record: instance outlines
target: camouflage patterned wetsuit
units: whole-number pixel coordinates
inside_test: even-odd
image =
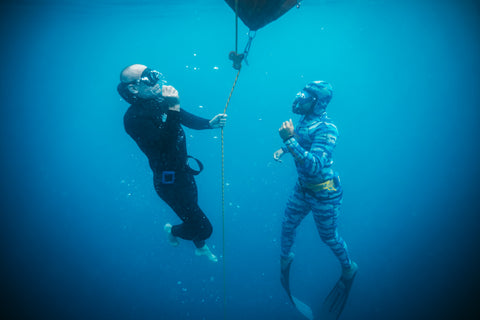
[[[295,238],[296,229],[308,213],[312,211],[320,237],[331,249],[337,257],[344,268],[349,268],[351,263],[345,241],[337,234],[337,221],[338,213],[342,200],[342,189],[337,173],[332,170],[332,154],[337,140],[338,132],[336,127],[327,116],[325,112],[318,116],[312,113],[302,117],[295,129],[295,135],[284,142],[286,146],[282,148],[285,152],[289,152],[294,157],[299,177],[293,192],[287,203],[284,220],[282,224],[281,251],[281,256],[286,259],[289,255]]]

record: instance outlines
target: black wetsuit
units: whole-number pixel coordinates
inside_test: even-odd
[[[168,110],[166,103],[153,100],[140,100],[131,105],[124,117],[124,124],[126,132],[134,139],[140,148],[147,156],[154,175],[154,185],[157,193],[176,213],[183,223],[172,227],[172,234],[186,240],[192,240],[199,249],[205,244],[204,240],[211,236],[212,228],[208,219],[198,205],[198,198],[197,189],[192,170],[188,167],[185,134],[181,125],[198,130],[210,128],[209,120],[198,117],[183,110],[177,111]]]

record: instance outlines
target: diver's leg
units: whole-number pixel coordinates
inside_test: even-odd
[[[182,219],[183,223],[173,226],[171,231],[173,235],[181,238],[187,240],[192,240],[197,248],[203,247],[205,244],[205,240],[209,238],[212,233],[212,226],[209,220],[198,206],[199,204],[191,203],[187,205],[176,205],[176,211],[180,218]]]
[[[189,218],[188,222],[184,222],[179,228],[179,232],[185,232],[190,234],[196,249],[195,254],[199,256],[206,256],[210,261],[214,262],[218,261],[217,257],[213,254],[204,241],[211,236],[213,229],[211,223],[198,205],[198,196],[196,184],[193,176],[189,174],[189,182],[191,187],[188,194],[185,199],[188,204],[188,212]],[[180,230],[183,228],[189,230]]]
[[[176,178],[176,182],[174,186],[174,196],[169,203],[183,223],[172,227],[172,234],[184,239],[193,241],[197,248],[203,247],[205,244],[205,240],[209,238],[212,232],[212,226],[210,222],[198,205],[198,195],[196,183],[192,175],[187,173],[179,173]]]
[[[320,311],[319,319],[338,319],[340,316],[347,302],[354,279],[358,269],[357,264],[350,259],[346,243],[338,234],[337,227],[337,219],[341,201],[341,197],[331,200],[318,201],[312,208],[314,218],[320,237],[331,249],[338,259],[342,267],[342,275],[328,295],[325,300]]]
[[[286,205],[285,213],[284,218],[282,223],[281,238],[281,258],[284,260],[288,260],[290,256],[291,250],[295,239],[296,233],[297,228],[301,222],[309,212],[310,208],[309,204],[305,200],[305,195],[298,183],[297,184],[294,189],[293,193],[290,197]]]
[[[189,174],[180,172],[176,174],[175,181],[173,184],[162,184],[159,179],[154,179],[155,189],[160,197],[167,203],[182,221],[183,223],[175,225],[171,228],[171,234],[176,237],[193,241],[197,247],[201,247],[205,244],[201,242],[210,236],[212,232],[212,227],[210,222],[198,205],[197,201],[198,197],[197,188],[193,177]]]
[[[198,205],[198,196],[196,184],[192,175],[187,173],[177,173],[174,184],[167,186],[158,185],[156,189],[162,191],[159,195],[164,199],[175,212],[182,221],[182,223],[171,227],[166,224],[165,229],[169,237],[169,242],[174,246],[171,237],[179,237],[183,239],[193,241],[196,248],[195,253],[200,256],[206,256],[210,261],[217,262],[217,257],[210,251],[209,247],[205,244],[205,240],[209,238],[212,233],[213,228],[210,222]]]
[[[213,228],[209,220],[197,204],[191,209],[191,219],[193,227],[192,235],[193,234],[192,240],[197,248],[202,248],[205,244],[205,240],[209,238],[212,234]]]
[[[346,243],[339,235],[337,229],[337,220],[341,202],[341,197],[333,200],[316,201],[312,206],[312,210],[317,229],[322,240],[326,244],[327,244],[338,259],[343,269],[349,269],[352,264],[348,251]]]
[[[214,262],[218,261],[217,257],[211,252],[210,248],[206,245],[205,240],[209,238],[212,233],[212,225],[208,219],[199,207],[198,204],[188,200],[186,197],[183,203],[184,205],[179,207],[179,211],[178,211],[183,218],[183,223],[172,227],[172,234],[186,240],[192,240],[196,248],[194,253],[199,256],[206,256],[210,261]]]
[[[310,211],[310,206],[305,200],[305,193],[297,183],[292,194],[289,199],[286,205],[284,219],[282,223],[281,240],[280,269],[280,281],[288,296],[293,305],[297,307],[304,304],[300,301],[296,301],[295,297],[291,294],[290,287],[290,268],[293,261],[294,255],[291,251],[295,238],[297,228],[301,222]]]

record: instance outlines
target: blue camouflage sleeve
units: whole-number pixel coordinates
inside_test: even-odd
[[[335,147],[338,134],[337,128],[333,124],[325,123],[313,132],[309,134],[312,135],[312,144],[309,150],[305,149],[300,145],[295,137],[292,137],[285,141],[285,145],[288,150],[294,157],[297,164],[303,167],[303,169],[311,175],[318,175],[323,168],[332,164],[332,154]]]

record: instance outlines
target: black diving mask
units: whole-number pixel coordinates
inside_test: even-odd
[[[162,74],[159,72],[150,68],[146,68],[142,73],[140,79],[138,80],[139,82],[151,87],[158,83],[160,81],[162,82],[162,86],[166,82]]]
[[[146,68],[142,73],[140,77],[141,78],[124,84],[131,84],[135,83],[139,84],[141,83],[151,87],[155,86],[158,82],[162,82],[159,84],[162,86],[166,84],[166,81],[162,73],[159,72],[150,68]]]
[[[317,100],[317,98],[306,89],[303,89],[303,90],[297,93],[294,100],[292,107],[292,109],[293,113],[303,115],[307,114],[312,108],[315,104]]]

